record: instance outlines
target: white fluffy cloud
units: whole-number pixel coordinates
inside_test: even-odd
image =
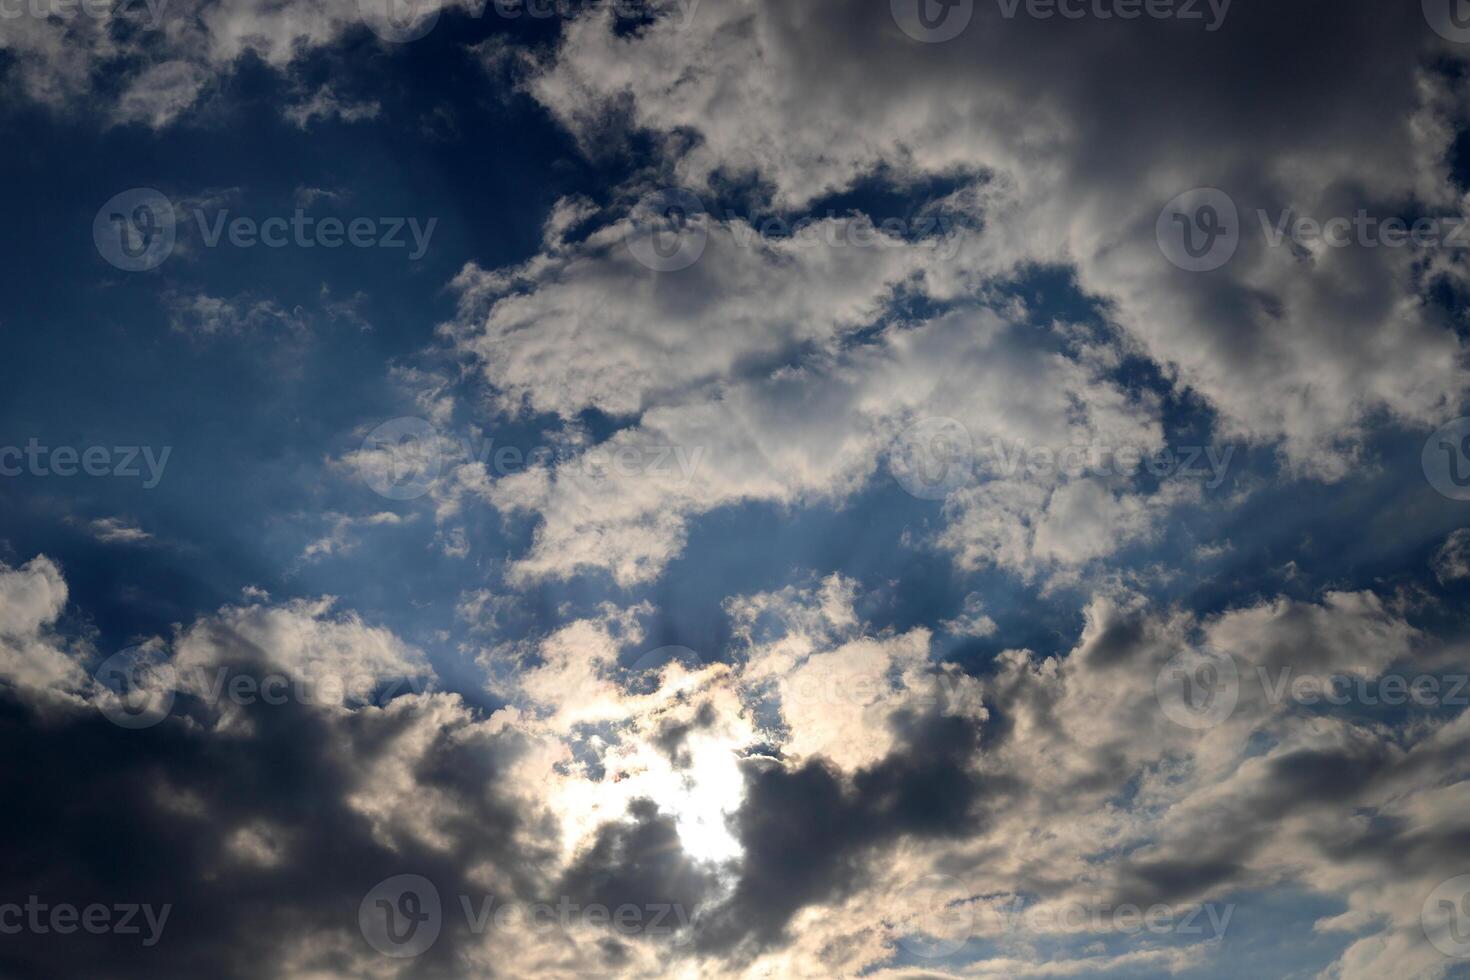
[[[1307,8],[1287,14],[1238,4],[1219,33],[1141,19],[1129,25],[1006,19],[982,3],[962,36],[941,46],[913,42],[901,33],[883,5],[743,1],[704,9],[686,30],[667,20],[637,35],[618,35],[594,18],[570,24],[556,60],[532,79],[529,89],[574,132],[594,141],[616,106],[636,128],[664,137],[677,178],[699,190],[719,175],[753,177],[770,186],[776,206],[792,210],[875,172],[906,178],[966,174],[980,181],[985,223],[947,277],[932,277],[928,288],[944,296],[1036,261],[1072,266],[1083,288],[1110,303],[1110,315],[1148,355],[1220,412],[1228,435],[1281,445],[1295,466],[1334,477],[1352,465],[1364,424],[1376,412],[1421,425],[1446,416],[1466,387],[1455,335],[1421,298],[1434,275],[1460,276],[1457,263],[1404,248],[1268,248],[1255,211],[1351,218],[1362,207],[1383,218],[1423,208],[1457,215],[1460,201],[1443,162],[1462,98],[1429,69],[1439,44],[1414,7],[1382,20],[1367,6],[1332,10],[1329,29]],[[1153,223],[1166,201],[1191,187],[1226,188],[1240,206],[1241,251],[1228,267],[1209,274],[1187,274],[1161,259]],[[1259,58],[1260,48],[1314,32],[1330,34],[1334,43],[1284,49],[1280,57]],[[1343,59],[1327,52],[1341,46],[1375,51],[1374,58]],[[1270,126],[1254,125],[1263,92],[1271,92]]]
[[[1132,447],[1146,453],[1164,444],[1156,406],[1133,398],[1106,377],[1107,364],[1090,348],[1068,351],[1039,346],[1028,332],[984,308],[968,307],[920,324],[892,323],[862,344],[841,345],[826,326],[820,351],[791,366],[724,381],[685,377],[615,385],[630,412],[654,392],[689,385],[696,389],[642,410],[635,425],[570,460],[482,484],[481,494],[501,510],[530,512],[541,520],[530,553],[512,567],[517,578],[564,577],[588,569],[606,569],[622,585],[653,579],[682,548],[689,519],[717,508],[751,501],[786,506],[840,501],[877,479],[889,479],[883,464],[892,445],[910,425],[935,416],[953,419],[966,436],[965,462],[976,470],[951,496],[946,511],[952,520],[939,541],[968,566],[993,563],[1031,574],[1034,569],[1077,567],[1148,531],[1151,520],[1184,493],[1177,485],[1144,497],[1127,478],[1108,481],[1059,470],[1006,466],[1005,457],[1017,447],[1058,453],[1070,446]],[[459,342],[493,373],[500,391],[548,391],[561,411],[607,406],[593,390],[566,379],[567,364],[641,364],[641,340],[588,326],[586,356],[567,362],[555,357],[538,329],[479,332],[470,326]],[[570,301],[564,274],[515,300],[525,324],[541,322],[526,311],[560,311]],[[824,258],[800,254],[772,274],[803,279],[812,274],[827,287]],[[591,283],[619,260],[584,254],[574,266]],[[789,350],[793,339],[785,333],[771,350]],[[733,370],[735,358],[725,354],[719,372]],[[687,320],[668,323],[670,334],[687,328]]]
[[[354,611],[332,615],[335,598],[326,597],[314,600],[295,600],[279,605],[230,606],[183,629],[174,642],[173,663],[194,694],[206,696],[211,673],[221,668],[242,668],[263,673],[281,671],[297,682],[311,685],[310,696],[328,703],[342,704],[370,700],[379,684],[388,680],[416,678],[432,673],[421,653],[408,646],[386,629],[369,625]]]
[[[778,359],[804,344],[825,348],[843,334],[876,321],[893,289],[935,260],[938,245],[883,239],[887,247],[830,247],[821,240],[823,230],[839,235],[852,222],[828,218],[815,227],[811,239],[765,238],[743,221],[709,218],[702,257],[677,275],[661,275],[639,264],[624,243],[634,226],[631,216],[611,223],[574,245],[563,241],[567,223],[593,215],[583,203],[562,201],[547,222],[545,251],[523,266],[490,272],[469,265],[455,282],[464,302],[455,337],[461,349],[474,357],[510,412],[526,408],[570,417],[590,406],[614,415],[633,415],[762,359]]]
[[[1153,23],[1122,35],[1083,23],[1063,32],[1025,21],[990,22],[984,10],[960,40],[940,46],[909,42],[882,9],[744,1],[706,10],[688,26],[669,18],[635,34],[612,32],[605,17],[571,21],[555,58],[531,67],[526,87],[575,134],[594,144],[611,119],[660,137],[675,178],[714,200],[726,177],[750,177],[769,190],[772,206],[789,215],[874,173],[898,182],[941,177],[959,182],[942,206],[967,220],[940,256],[928,241],[865,249],[764,239],[737,217],[712,216],[702,257],[687,270],[658,274],[640,267],[622,242],[639,211],[563,200],[548,219],[543,253],[519,267],[491,272],[470,265],[457,280],[462,312],[447,333],[489,381],[501,411],[574,415],[589,407],[636,420],[600,448],[636,459],[670,445],[705,454],[692,476],[668,481],[571,465],[458,487],[540,520],[531,551],[511,566],[516,581],[603,568],[624,586],[653,579],[682,548],[691,517],[744,501],[787,506],[839,502],[875,477],[883,453],[908,423],[927,417],[956,418],[983,451],[1000,442],[1061,449],[1080,442],[1151,451],[1163,445],[1159,409],[1106,379],[1126,354],[1152,359],[1178,394],[1199,396],[1217,414],[1214,441],[1276,445],[1289,472],[1337,479],[1364,461],[1363,436],[1380,420],[1421,426],[1451,413],[1466,387],[1458,338],[1422,295],[1436,276],[1460,277],[1457,262],[1410,249],[1270,246],[1257,213],[1326,216],[1422,206],[1454,215],[1459,200],[1442,162],[1462,100],[1427,67],[1435,52],[1418,18],[1407,15],[1387,30],[1353,10],[1334,29],[1367,36],[1422,72],[1385,73],[1378,62],[1332,66],[1330,87],[1308,73],[1313,57],[1252,68],[1292,91],[1269,132],[1238,124],[1256,89],[1236,82],[1238,47],[1281,26],[1237,10],[1232,33],[1182,38],[1168,60],[1143,53],[1163,43]],[[1027,577],[1075,578],[1079,569],[1153,534],[1172,506],[1194,499],[1196,486],[1179,480],[1146,494],[1124,479],[1001,472],[981,466],[984,478],[949,494],[937,542],[965,569],[997,564]],[[893,300],[903,290],[962,304],[1039,264],[1070,268],[1120,334],[1053,353],[1001,328],[991,313],[949,312],[930,322],[899,322]],[[1232,188],[1240,208],[1241,245],[1234,262],[1209,274],[1186,273],[1164,260],[1153,233],[1161,206],[1181,189],[1211,185]],[[1351,126],[1326,110],[1358,92]],[[1140,113],[1128,92],[1158,92],[1159,104]],[[575,242],[569,233],[592,220],[603,225]]]
[[[1459,528],[1452,532],[1437,551],[1432,560],[1432,568],[1441,583],[1446,583],[1463,578],[1470,577],[1470,528]]]
[[[37,692],[75,689],[85,676],[69,642],[55,632],[54,628],[67,603],[68,589],[59,566],[43,554],[16,568],[0,563],[0,680]]]

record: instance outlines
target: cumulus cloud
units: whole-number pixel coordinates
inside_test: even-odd
[[[589,406],[614,415],[635,414],[701,384],[727,377],[750,362],[775,359],[804,343],[824,347],[844,333],[875,321],[892,289],[927,265],[937,255],[935,245],[887,239],[887,247],[822,247],[821,230],[844,231],[857,219],[824,218],[810,240],[763,237],[745,221],[708,219],[700,261],[674,276],[660,275],[639,264],[627,245],[638,209],[572,244],[562,239],[568,228],[593,214],[577,202],[562,201],[547,222],[545,251],[521,267],[490,271],[469,265],[455,281],[463,306],[453,337],[461,350],[474,357],[510,412],[528,409],[571,417]]]
[[[1459,340],[1421,296],[1437,276],[1462,277],[1457,263],[1403,248],[1269,247],[1255,212],[1353,217],[1359,208],[1387,216],[1421,207],[1455,215],[1459,198],[1444,163],[1453,120],[1464,116],[1452,79],[1435,71],[1439,41],[1414,7],[1384,18],[1369,6],[1303,5],[1289,11],[1238,5],[1217,33],[1179,20],[1140,19],[1123,31],[1093,17],[1070,23],[1003,16],[994,5],[977,5],[969,29],[941,46],[905,38],[885,7],[836,0],[800,6],[748,0],[705,11],[685,31],[666,20],[630,36],[592,17],[571,23],[555,59],[529,79],[529,88],[574,134],[596,141],[610,120],[661,139],[677,180],[701,190],[733,177],[761,182],[778,210],[794,210],[877,173],[909,179],[966,174],[976,180],[985,222],[944,277],[931,277],[927,289],[943,297],[1037,262],[1067,264],[1141,350],[1219,411],[1228,435],[1280,446],[1292,464],[1317,475],[1340,476],[1355,462],[1364,425],[1377,412],[1419,425],[1443,418],[1465,390]],[[1154,238],[1155,219],[1171,197],[1196,186],[1224,188],[1240,207],[1240,251],[1232,263],[1207,275],[1186,273],[1164,261]],[[1251,124],[1267,91],[1275,93],[1267,129]],[[1335,52],[1370,48],[1375,57],[1343,61]],[[1292,53],[1261,61],[1263,49]]]
[[[920,949],[932,975],[1021,976],[1193,967],[1213,962],[1218,934],[1159,947],[1096,912],[1130,905],[1229,927],[1229,908],[1259,887],[1290,885],[1339,901],[1347,910],[1316,925],[1351,940],[1336,969],[1344,978],[1379,976],[1392,956],[1396,975],[1438,977],[1445,963],[1420,930],[1420,905],[1450,870],[1464,832],[1466,715],[1432,706],[1374,719],[1313,710],[1297,681],[1338,676],[1379,683],[1395,672],[1442,670],[1453,658],[1371,592],[1327,593],[1314,603],[1280,598],[1201,617],[1124,592],[1094,596],[1075,648],[1047,658],[1014,648],[974,675],[932,661],[928,630],[874,632],[858,613],[858,583],[834,575],[814,584],[729,598],[732,643],[725,651],[647,650],[647,606],[609,607],[524,643],[506,707],[487,714],[450,695],[406,688],[371,697],[385,679],[426,672],[422,657],[393,635],[324,600],[226,607],[183,628],[167,644],[175,667],[351,677],[340,699],[230,699],[227,713],[200,712],[198,689],[154,726],[126,732],[79,699],[43,733],[23,703],[4,697],[0,721],[19,750],[15,781],[87,758],[91,779],[59,785],[42,824],[24,806],[6,809],[6,842],[68,839],[107,815],[114,845],[171,855],[169,862],[7,861],[9,883],[24,891],[176,901],[170,944],[110,956],[111,976],[155,975],[206,954],[222,976],[399,976],[400,969],[365,946],[352,913],[375,884],[408,868],[436,882],[450,909],[439,941],[413,964],[415,976],[449,976],[494,969],[639,975],[695,969],[703,976],[896,974],[895,956]],[[490,905],[544,901],[680,909],[669,932],[628,935],[580,918],[505,936],[458,915],[459,896]],[[66,586],[54,564],[39,558],[0,577],[7,644],[26,636],[51,648]],[[1207,726],[1180,721],[1155,683],[1183,655],[1229,658],[1234,667],[1233,709]],[[81,964],[97,954],[90,936],[63,951]],[[1036,943],[1064,944],[1060,956],[1042,955]],[[254,939],[263,929],[276,938],[265,953]],[[936,880],[950,900],[932,904]]]
[[[1149,21],[1123,35],[1084,21],[1063,32],[1024,19],[989,24],[987,12],[953,44],[924,46],[905,39],[885,11],[831,3],[796,12],[751,1],[722,7],[684,31],[665,19],[631,35],[594,16],[569,22],[555,58],[527,70],[526,87],[575,134],[595,143],[609,124],[656,137],[675,178],[716,202],[732,179],[755,181],[776,213],[791,215],[863,180],[952,182],[942,207],[962,219],[941,258],[926,240],[894,240],[889,248],[841,248],[755,234],[745,218],[716,206],[700,227],[703,252],[693,266],[666,274],[641,269],[626,241],[639,228],[642,183],[605,214],[580,199],[561,202],[548,220],[542,253],[520,266],[490,272],[471,265],[457,279],[462,313],[447,335],[490,381],[500,410],[574,416],[588,408],[635,419],[602,448],[632,456],[668,443],[709,450],[701,473],[678,485],[553,469],[457,488],[540,519],[531,552],[513,566],[519,581],[603,568],[623,585],[650,580],[681,550],[691,517],[734,503],[761,501],[783,506],[843,500],[878,472],[875,461],[904,425],[922,417],[956,417],[983,449],[1010,440],[1052,448],[1103,441],[1148,453],[1164,444],[1157,409],[1109,380],[1124,356],[1152,359],[1175,394],[1201,397],[1216,416],[1214,439],[1277,446],[1289,472],[1337,479],[1362,462],[1370,419],[1425,425],[1449,413],[1465,389],[1458,338],[1423,295],[1436,278],[1460,276],[1456,263],[1398,248],[1271,246],[1255,213],[1345,214],[1425,205],[1453,215],[1459,200],[1442,163],[1453,120],[1464,114],[1415,11],[1394,19],[1387,34],[1361,10],[1334,16],[1334,33],[1370,36],[1419,71],[1371,64],[1334,67],[1326,87],[1301,58],[1271,65],[1269,83],[1293,91],[1277,114],[1313,137],[1286,143],[1233,123],[1256,96],[1232,65],[1251,42],[1280,35],[1280,18],[1240,9],[1227,35]],[[1080,568],[1154,535],[1162,517],[1197,489],[1177,481],[1152,492],[1094,476],[1041,480],[995,472],[948,495],[938,543],[966,570],[999,564],[1024,576],[1074,580]],[[1059,353],[999,332],[981,315],[951,311],[914,325],[894,301],[909,290],[943,303],[964,302],[1039,265],[1066,266],[1118,334]],[[1168,263],[1155,240],[1155,220],[1170,197],[1191,186],[1232,187],[1241,209],[1240,254],[1225,268],[1193,275]],[[1114,63],[1118,43],[1139,51],[1098,87],[1047,66]],[[1347,126],[1320,106],[1361,91],[1364,113]],[[1127,91],[1167,92],[1152,114],[1136,112]],[[749,96],[734,104],[721,97],[732,77]],[[1377,131],[1403,131],[1397,142],[1367,137]],[[1089,421],[1069,426],[1075,399]],[[1168,37],[1170,59],[1147,56]]]
[[[153,535],[138,525],[136,521],[123,517],[103,517],[86,522],[84,526],[88,533],[97,541],[104,544],[118,544],[141,545],[153,540]]]
[[[1229,910],[1263,893],[1305,893],[1327,910],[1309,927],[1341,952],[1324,976],[1441,978],[1449,971],[1423,919],[1435,885],[1461,871],[1470,828],[1462,649],[1416,621],[1412,601],[1352,586],[1317,591],[1291,558],[1293,596],[1233,595],[1201,609],[1132,592],[1104,567],[1126,548],[1157,541],[1169,516],[1204,499],[1200,484],[1120,469],[1033,463],[1100,449],[1142,456],[1170,447],[1179,404],[1196,408],[1209,439],[1274,449],[1286,474],[1338,481],[1369,465],[1382,427],[1424,427],[1457,413],[1465,391],[1464,350],[1436,290],[1464,285],[1457,254],[1271,239],[1279,216],[1459,215],[1463,200],[1447,163],[1467,106],[1457,66],[1412,5],[1235,6],[1220,32],[1177,21],[1043,23],[976,4],[971,29],[942,46],[906,38],[883,3],[733,1],[619,30],[608,11],[572,18],[547,50],[519,58],[501,41],[478,47],[599,161],[649,146],[631,177],[598,200],[565,196],[550,209],[536,255],[499,269],[468,263],[451,284],[459,306],[439,335],[499,419],[547,425],[559,452],[498,474],[447,431],[465,412],[453,367],[392,369],[435,432],[415,444],[437,462],[427,499],[444,553],[468,558],[467,507],[482,503],[530,525],[491,583],[456,581],[443,615],[468,625],[460,669],[486,673],[474,698],[441,691],[427,653],[333,597],[274,600],[262,589],[135,643],[158,719],[133,731],[120,723],[58,563],[44,556],[0,569],[0,723],[15,764],[0,775],[0,861],[8,893],[178,904],[170,941],[154,950],[8,936],[4,957],[22,975],[285,977],[634,976],[1056,976],[1217,968]],[[656,645],[673,626],[657,585],[702,517],[738,507],[839,508],[865,494],[906,492],[932,500],[932,518],[904,539],[947,554],[966,597],[949,619],[875,627],[856,579],[768,580],[724,601],[729,643],[697,651]],[[355,3],[203,3],[144,38],[139,8],[94,19],[19,19],[0,41],[18,92],[63,112],[96,98],[110,122],[173,126],[246,56],[287,74],[310,51],[362,30]],[[402,872],[436,881],[449,912],[439,942],[411,963],[375,955],[354,917],[372,887]],[[1224,189],[1237,207],[1237,254],[1213,272],[1180,270],[1160,252],[1155,223],[1170,197],[1198,186]],[[305,332],[308,315],[270,300],[193,289],[162,294],[174,330],[194,336]],[[585,919],[506,934],[474,922],[475,904],[557,900],[676,909],[670,933],[629,935]],[[635,249],[660,182],[684,184],[707,202],[696,261],[677,272],[649,269]],[[1001,633],[1005,593],[973,582],[994,569],[1013,587],[1081,596],[1080,634],[1040,653]],[[889,234],[829,200],[879,187],[946,219],[938,235]],[[1206,917],[1217,933],[1158,944],[1094,913],[1153,906]],[[343,509],[304,547],[303,563],[352,552],[363,529],[404,525],[414,517]],[[294,87],[288,122],[369,121],[380,110],[329,85]],[[1024,284],[1043,272],[1064,277],[1074,310],[1036,317]],[[1470,535],[1455,530],[1430,560],[1442,584],[1470,575]],[[332,462],[395,485],[402,457],[367,445]],[[1006,648],[991,660],[936,663],[934,631]],[[139,525],[104,517],[87,526],[101,544],[147,541]],[[942,485],[915,488],[911,455],[944,450]],[[760,214],[807,222],[810,238],[761,232]],[[323,295],[323,312],[361,326],[357,302]],[[298,202],[335,195],[302,184]]]
[[[422,655],[383,629],[367,625],[355,612],[332,616],[334,597],[312,600],[296,600],[280,605],[227,606],[214,616],[199,620],[180,632],[174,642],[174,665],[188,677],[202,676],[195,671],[224,667],[283,671],[298,681],[325,679],[333,683],[330,700],[344,703],[369,699],[383,680],[422,676],[429,671]]]
[[[191,295],[170,291],[163,298],[169,313],[171,327],[178,332],[204,337],[241,334],[268,328],[280,328],[297,334],[307,329],[310,322],[299,306],[289,311],[276,301],[243,295],[232,298],[212,296],[202,292]]]
[[[357,516],[335,513],[324,514],[329,523],[329,530],[327,534],[308,543],[302,554],[302,559],[306,561],[318,561],[331,556],[347,554],[356,548],[358,541],[354,534],[354,530],[362,528],[398,526],[412,521],[415,515],[404,516],[391,512],[380,512],[372,514]]]
[[[952,619],[944,621],[941,625],[947,631],[957,636],[972,637],[984,637],[994,634],[998,628],[993,619],[984,612],[985,608],[983,597],[977,593],[969,593],[965,597],[961,614]]]
[[[1046,347],[986,308],[967,308],[918,325],[892,324],[863,344],[832,350],[776,372],[705,387],[697,394],[643,411],[636,423],[566,462],[530,468],[486,484],[480,494],[502,511],[526,511],[540,518],[530,553],[512,567],[519,578],[567,577],[583,569],[605,569],[622,585],[653,579],[682,548],[690,518],[721,507],[752,502],[789,506],[841,501],[879,479],[890,479],[884,461],[908,427],[934,417],[952,419],[968,444],[960,464],[973,472],[955,486],[944,507],[949,523],[937,541],[966,566],[993,564],[1023,572],[1080,566],[1147,532],[1153,518],[1190,493],[1181,483],[1146,493],[1126,475],[1119,478],[1007,466],[1005,455],[1015,443],[1060,452],[1070,446],[1132,446],[1148,452],[1164,442],[1155,406],[1129,396],[1088,353]]]
[[[54,629],[67,603],[68,589],[59,566],[43,554],[16,568],[0,562],[0,679],[25,691],[41,692],[74,688],[83,678],[82,668],[67,642]]]
[[[171,61],[154,65],[132,78],[119,98],[113,117],[119,122],[141,122],[155,129],[164,127],[193,104],[206,83],[207,73],[197,65],[176,61]]]
[[[1432,560],[1432,567],[1436,576],[1441,583],[1447,583],[1470,576],[1470,528],[1459,528],[1451,533],[1436,552]]]

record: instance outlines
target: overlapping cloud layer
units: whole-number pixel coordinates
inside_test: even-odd
[[[1026,451],[1089,447],[1144,456],[1178,445],[1178,405],[1195,409],[1211,442],[1275,455],[1270,482],[1350,480],[1384,430],[1424,431],[1460,413],[1467,380],[1454,306],[1464,271],[1452,251],[1274,244],[1257,215],[1460,214],[1450,159],[1467,104],[1459,57],[1412,6],[1236,3],[1218,32],[1183,21],[1039,21],[975,3],[969,28],[943,45],[914,41],[882,2],[710,0],[626,27],[608,10],[566,19],[554,46],[529,54],[481,43],[487,87],[510,79],[594,156],[650,150],[601,200],[564,196],[547,217],[538,254],[504,269],[467,262],[450,287],[459,304],[418,366],[394,368],[432,428],[466,417],[544,426],[559,451],[508,474],[432,436],[431,521],[397,510],[333,513],[303,562],[352,552],[355,534],[389,526],[435,531],[445,552],[481,557],[461,524],[467,511],[494,513],[527,529],[492,590],[467,587],[441,604],[483,628],[465,649],[487,677],[472,699],[440,682],[421,653],[349,602],[255,596],[138,641],[127,665],[148,663],[142,708],[106,686],[105,658],[68,612],[64,569],[43,554],[0,569],[0,718],[15,759],[2,784],[6,891],[177,903],[167,943],[145,950],[37,935],[4,938],[6,960],[32,976],[87,975],[104,957],[113,975],[322,978],[509,976],[1149,976],[1215,970],[1232,909],[1264,894],[1298,901],[1295,924],[1328,941],[1321,976],[1442,978],[1454,965],[1430,900],[1438,883],[1470,870],[1466,713],[1449,697],[1390,712],[1282,695],[1296,683],[1377,685],[1398,675],[1439,678],[1465,659],[1444,613],[1444,594],[1390,584],[1293,597],[1252,581],[1208,614],[1147,591],[1148,574],[1109,563],[1199,507],[1239,507],[1261,482],[1208,488],[1127,468],[1016,465]],[[1075,595],[1081,634],[1041,653],[1005,637],[975,591],[947,622],[880,629],[863,614],[889,587],[826,572],[754,594],[720,590],[728,643],[697,650],[658,648],[659,587],[701,520],[747,507],[793,512],[842,507],[891,485],[913,431],[963,434],[967,477],[934,493],[933,521],[902,544],[939,553],[959,577],[994,573],[1030,595]],[[310,53],[364,38],[355,6],[232,2],[181,9],[150,32],[131,14],[16,22],[0,39],[19,89],[64,113],[94,99],[107,123],[179,124],[250,52],[289,80]],[[1160,209],[1190,188],[1221,188],[1238,207],[1239,249],[1207,275],[1167,262],[1155,237]],[[443,905],[435,941],[410,958],[380,955],[360,920],[376,887],[396,874],[431,881]],[[678,186],[704,204],[697,260],[675,271],[650,269],[633,248],[651,193]],[[535,589],[589,580],[613,598],[548,630],[513,634],[500,617]],[[485,902],[670,911],[663,927],[620,930],[582,915],[487,926]],[[1230,667],[1232,699],[1205,725],[1171,712],[1165,680]],[[380,109],[310,86],[282,115],[303,129],[322,117],[371,122]],[[366,445],[325,461],[323,479],[396,479],[395,453]],[[876,230],[845,198],[877,187],[906,200],[905,233]],[[1466,540],[1456,531],[1432,559],[1442,588],[1466,578]],[[946,663],[938,632],[996,642],[994,658]],[[1076,309],[1043,315],[1036,280],[1061,279]],[[1127,910],[1163,909],[1146,935],[1119,926]],[[762,218],[805,222],[802,235],[762,233]],[[214,324],[219,302],[173,305]]]
[[[479,718],[456,695],[409,690],[272,700],[227,694],[235,678],[278,674],[297,685],[326,677],[404,678],[423,669],[397,639],[323,603],[231,607],[186,627],[170,642],[179,671],[229,679],[213,692],[183,683],[172,715],[142,729],[120,730],[111,692],[64,670],[45,683],[7,670],[6,730],[17,752],[7,819],[8,881],[29,892],[168,901],[178,908],[169,943],[115,960],[117,975],[172,973],[205,964],[223,976],[577,975],[583,972],[714,976],[843,975],[878,969],[904,949],[926,957],[983,941],[995,954],[951,967],[961,975],[1178,970],[1207,962],[1219,934],[1177,934],[1103,953],[1068,942],[1108,936],[1097,914],[1130,906],[1172,922],[1227,922],[1238,894],[1287,887],[1345,897],[1348,910],[1314,927],[1362,935],[1337,964],[1341,976],[1436,975],[1446,960],[1423,940],[1421,903],[1462,854],[1466,718],[1436,713],[1393,722],[1325,715],[1272,695],[1278,678],[1345,676],[1371,682],[1395,667],[1442,668],[1459,654],[1436,647],[1373,593],[1331,593],[1319,604],[1270,600],[1202,620],[1127,593],[1093,597],[1078,646],[1053,658],[1011,649],[978,676],[932,663],[930,632],[870,634],[854,608],[855,583],[834,576],[816,588],[730,598],[734,646],[712,663],[688,652],[632,662],[649,608],[612,609],[538,639],[505,709]],[[413,961],[376,957],[357,937],[356,903],[383,876],[406,871],[432,880],[448,904],[440,940]],[[677,909],[668,932],[614,934],[575,919],[552,929],[478,930],[457,921],[459,903],[556,901]],[[1219,726],[1191,728],[1161,713],[1150,678],[1189,650],[1230,657],[1241,673],[1238,703]],[[100,939],[61,944],[25,936],[14,963],[85,965],[100,953]],[[61,588],[54,566],[42,559],[3,573],[7,591]],[[14,642],[57,649],[52,612],[4,627]],[[61,858],[93,836],[118,862]]]
[[[700,262],[676,274],[649,277],[621,244],[630,227],[614,222],[571,245],[560,236],[580,213],[570,202],[549,228],[547,251],[521,268],[488,273],[470,266],[461,278],[465,315],[451,335],[515,412],[523,407],[568,416],[589,408],[637,419],[607,447],[645,442],[710,447],[709,468],[686,486],[598,489],[552,471],[509,480],[486,494],[502,509],[531,511],[545,519],[522,574],[556,575],[605,566],[623,583],[648,579],[680,548],[686,516],[740,501],[838,500],[869,479],[882,448],[913,418],[956,417],[983,445],[1004,437],[1054,447],[1083,443],[1156,448],[1160,408],[1126,399],[1105,376],[1121,355],[1141,354],[1215,413],[1215,438],[1277,448],[1289,472],[1339,479],[1355,464],[1375,420],[1423,427],[1454,415],[1466,383],[1460,342],[1445,311],[1427,301],[1432,286],[1461,280],[1459,263],[1411,249],[1272,247],[1257,214],[1353,215],[1359,209],[1457,214],[1459,197],[1445,162],[1463,99],[1418,11],[1238,9],[1225,35],[1146,20],[1123,32],[1115,24],[1002,21],[981,7],[962,38],[943,46],[909,43],[885,11],[853,4],[726,4],[686,26],[668,18],[631,37],[590,16],[570,23],[558,54],[523,83],[573,131],[594,142],[611,120],[667,142],[669,176],[716,200],[731,181],[758,181],[775,209],[791,215],[876,173],[891,181],[975,181],[943,203],[968,220],[942,259],[931,241],[893,241],[890,248],[809,248],[803,240],[763,237],[733,213],[712,216]],[[1022,569],[1083,563],[1146,531],[1172,498],[1121,486],[997,483],[950,498],[947,543],[967,565],[995,562]],[[1038,265],[1067,266],[1120,333],[1104,342],[1055,353],[957,312],[921,324],[886,315],[906,292],[953,304]],[[1195,276],[1161,260],[1153,226],[1163,204],[1189,187],[1227,187],[1241,211],[1240,250],[1226,268]],[[1370,45],[1375,57],[1345,60],[1330,52]],[[1270,91],[1270,126],[1248,124]],[[855,333],[880,322],[884,333],[852,347]]]

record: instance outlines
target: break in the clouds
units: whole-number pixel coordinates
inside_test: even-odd
[[[1470,522],[1465,251],[1470,245],[1470,33],[1457,3],[954,0],[337,2],[0,0],[1,164],[12,205],[0,291],[0,700],[0,974],[21,978],[926,977],[1449,978],[1470,975]]]

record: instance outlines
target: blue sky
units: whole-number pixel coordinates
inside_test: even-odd
[[[1467,456],[1463,215],[1467,37],[1439,6],[1230,3],[1211,30],[1176,3],[1127,19],[1125,0],[1041,10],[968,0],[655,3],[630,11],[585,3],[542,18],[434,0],[408,40],[353,4],[195,0],[88,15],[38,0],[1,21],[0,180],[12,190],[11,233],[0,244],[0,471],[0,618],[0,722],[16,749],[0,881],[0,972],[18,977],[919,976],[1449,977],[1466,975],[1470,910],[1464,703],[1469,494],[1451,477]],[[5,902],[149,904],[174,910],[158,944],[8,924]],[[506,942],[454,911],[485,898],[583,909]],[[680,929],[608,930],[586,908],[675,908]],[[427,883],[443,902],[422,949],[393,932]],[[1282,677],[1347,686],[1341,703],[1271,693]],[[327,675],[345,690],[273,704],[229,688],[306,690]],[[173,241],[138,271],[124,253],[171,218]],[[1387,220],[1433,219],[1435,239],[1391,248]],[[1396,703],[1383,692],[1432,677],[1430,703]],[[1353,228],[1339,245],[1294,220]],[[1127,910],[1153,908],[1160,928],[1129,928]]]

